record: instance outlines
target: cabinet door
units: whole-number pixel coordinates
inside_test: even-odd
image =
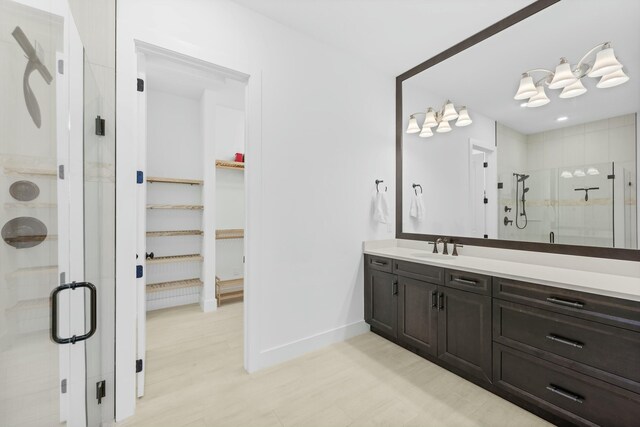
[[[428,354],[437,356],[437,300],[438,294],[437,285],[425,282],[402,277],[398,277],[398,286],[399,290],[398,299],[398,341],[414,347]]]
[[[365,275],[365,321],[379,331],[394,338],[396,337],[397,325],[397,296],[398,290],[397,279],[395,275],[388,273],[371,269],[367,269]]]
[[[438,304],[439,308],[438,319],[438,357],[449,364],[480,379],[491,382],[492,370],[491,297],[444,287],[439,287]]]

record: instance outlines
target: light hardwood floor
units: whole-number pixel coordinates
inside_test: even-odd
[[[371,333],[365,334],[252,375],[247,374],[242,368],[242,302],[219,307],[217,312],[205,314],[195,305],[150,312],[148,316],[148,346],[146,370],[146,396],[139,400],[135,416],[117,425],[138,427],[149,426],[218,426],[241,427],[266,426],[284,427],[385,426],[510,426],[550,426],[545,421],[413,354]]]

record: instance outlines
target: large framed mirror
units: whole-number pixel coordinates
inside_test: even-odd
[[[397,238],[431,241],[444,236],[466,244],[640,261],[638,246],[638,115],[640,100],[640,2],[629,0],[545,0],[536,2],[396,78],[397,196]]]

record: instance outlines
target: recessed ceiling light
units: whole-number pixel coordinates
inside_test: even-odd
[[[563,116],[559,117],[555,120],[559,122],[568,120],[568,117],[566,116]]]

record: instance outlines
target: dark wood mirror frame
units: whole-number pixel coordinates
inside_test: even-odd
[[[403,106],[402,82],[443,61],[522,21],[556,3],[562,0],[539,0],[499,21],[494,24],[396,77],[396,237],[400,239],[430,241],[435,241],[440,235],[403,233]],[[625,260],[634,261],[640,261],[640,250],[632,249],[613,248],[517,241],[456,236],[447,236],[453,241],[474,246],[481,246],[515,250],[520,250]]]

